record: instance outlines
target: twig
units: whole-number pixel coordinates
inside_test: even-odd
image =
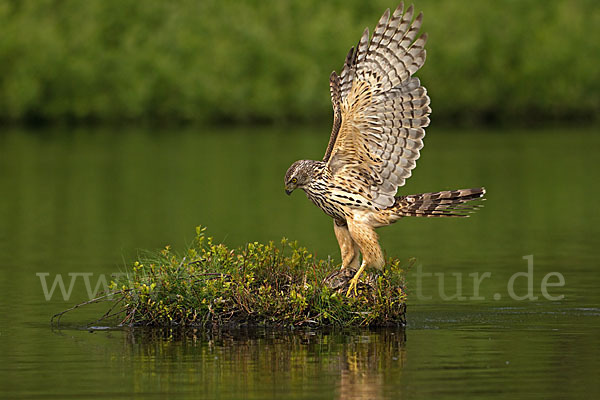
[[[95,321],[89,324],[88,326],[90,326],[99,322],[109,317],[115,316],[125,311],[125,309],[123,309],[111,315],[112,310],[120,303],[126,298],[125,293],[123,293],[119,300],[115,301],[115,303],[106,311],[104,315]]]
[[[126,312],[127,312],[127,308],[123,308],[118,311],[109,315],[107,315],[101,318],[93,323],[88,326],[90,326],[93,324],[95,324],[105,319],[106,319],[117,316]]]
[[[186,257],[184,256],[179,265],[177,268],[176,272],[175,273],[176,277],[179,278],[179,272],[181,268],[186,260]]]
[[[119,326],[123,326],[123,325],[128,319],[132,319],[132,321],[133,321],[132,317],[134,316],[137,309],[138,308],[134,308],[131,312],[127,314],[127,315],[119,324]],[[131,323],[128,325],[132,326],[133,322],[129,322]]]
[[[51,317],[51,324],[53,327],[54,319],[58,317],[57,322],[57,327],[60,323],[60,320],[63,315],[71,311],[83,306],[91,304],[96,303],[109,297],[118,294],[123,294],[131,289],[122,290],[115,292],[109,293],[107,294],[76,305],[68,309],[56,314]]]

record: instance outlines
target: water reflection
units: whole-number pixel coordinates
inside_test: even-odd
[[[402,329],[388,329],[348,331],[293,331],[249,329],[232,331],[174,330],[151,330],[134,328],[123,334],[124,344],[134,360],[136,385],[142,387],[146,376],[166,374],[178,376],[178,385],[185,384],[188,390],[195,391],[199,390],[215,394],[222,393],[223,388],[231,388],[241,384],[248,389],[271,384],[273,390],[294,393],[298,389],[304,392],[313,392],[316,397],[347,399],[371,399],[384,397],[386,378],[392,377],[396,383],[400,380],[401,372],[406,360],[406,332]]]
[[[384,389],[384,371],[398,372],[394,375],[399,380],[401,371],[404,365],[406,357],[405,340],[406,342],[405,330],[391,332],[387,331],[381,331],[376,335],[358,335],[352,338],[352,342],[345,346],[343,354],[340,358],[340,375],[337,399],[371,399],[383,397]]]

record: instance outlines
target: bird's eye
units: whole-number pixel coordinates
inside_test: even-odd
[[[297,184],[297,178],[292,178],[291,182],[295,184],[296,182]]]

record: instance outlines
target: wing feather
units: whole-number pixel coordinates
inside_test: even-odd
[[[332,105],[333,106],[334,118],[332,130],[330,138],[323,161],[327,162],[329,159],[336,141],[337,137],[341,124],[341,104],[342,100],[341,95],[341,89],[340,78],[334,70],[330,76],[330,90]]]
[[[411,5],[404,13],[401,3],[391,16],[388,9],[381,17],[370,40],[368,28],[364,31],[357,46],[348,53],[340,75],[335,82],[337,86],[331,90],[335,116],[339,108],[339,127],[336,129],[336,117],[334,117],[334,127],[324,160],[336,179],[343,181],[351,180],[356,185],[354,189],[362,193],[377,206],[384,208],[393,206],[397,190],[410,177],[423,146],[424,128],[429,125],[430,102],[426,89],[421,85],[419,79],[412,76],[424,64],[426,56],[425,47],[427,34],[418,35],[422,22],[421,12],[413,21],[414,9]],[[340,102],[335,104],[334,97]]]

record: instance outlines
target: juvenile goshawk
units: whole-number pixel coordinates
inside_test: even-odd
[[[429,125],[430,100],[425,89],[413,74],[425,63],[426,53],[424,48],[427,38],[426,33],[418,35],[422,22],[422,12],[413,20],[414,10],[412,5],[405,11],[401,3],[391,16],[389,8],[381,17],[371,38],[367,27],[356,47],[350,49],[340,75],[333,71],[330,77],[330,89],[334,115],[333,129],[323,161],[299,160],[292,164],[285,175],[285,189],[288,195],[296,188],[303,189],[310,200],[334,220],[334,231],[341,250],[342,268],[358,270],[350,282],[347,294],[355,293],[359,277],[366,267],[381,268],[385,265],[375,228],[388,225],[405,216],[438,217],[453,217],[466,216],[478,206],[466,203],[483,197],[486,189],[478,188],[400,196],[396,196],[398,188],[410,177],[423,146],[424,128]],[[359,252],[362,253],[362,263],[359,268]]]

